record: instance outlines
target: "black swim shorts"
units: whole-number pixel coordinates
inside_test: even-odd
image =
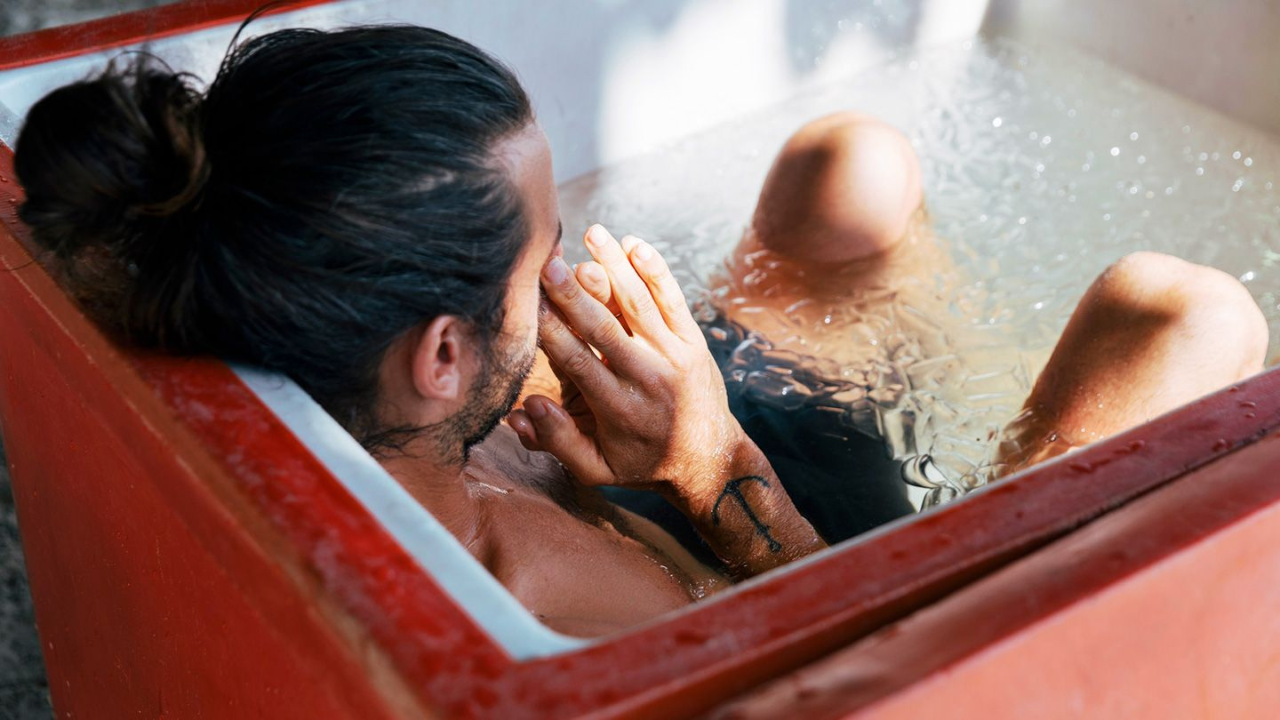
[[[721,316],[701,324],[712,354],[723,372],[731,412],[766,456],[798,510],[831,545],[913,512],[902,476],[902,463],[892,458],[883,440],[865,420],[866,407],[854,407],[848,399],[863,394],[847,381],[825,377],[807,366],[799,355],[773,349],[768,342]],[[661,525],[704,562],[717,562],[688,520],[656,494],[616,488],[606,488],[608,499]]]

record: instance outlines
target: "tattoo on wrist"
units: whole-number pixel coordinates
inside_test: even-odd
[[[771,535],[769,526],[764,523],[756,514],[741,490],[741,486],[747,483],[756,482],[767,488],[772,486],[766,478],[756,475],[749,475],[729,480],[725,485],[713,506],[711,515],[712,523],[716,526],[720,526],[720,505],[727,497],[732,498],[740,507],[754,527],[756,534],[765,540],[770,551],[776,553],[782,551],[782,545]]]

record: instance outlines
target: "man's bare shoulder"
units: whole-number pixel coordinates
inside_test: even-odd
[[[532,491],[545,496],[567,509],[574,510],[580,503],[578,488],[562,465],[548,453],[530,451],[523,447],[514,431],[504,425],[498,427],[483,443],[473,448],[468,466],[468,476],[506,491],[518,490]]]

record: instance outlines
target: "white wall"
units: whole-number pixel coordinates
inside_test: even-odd
[[[1065,42],[1184,96],[1267,131],[1280,135],[1280,0],[992,0],[984,32],[1031,37],[1046,37]]]
[[[832,0],[820,3],[809,0],[560,0],[556,2],[516,3],[505,0],[350,0],[256,21],[250,35],[294,25],[329,27],[352,23],[409,22],[440,28],[474,42],[513,65],[530,91],[555,153],[558,179],[563,180],[780,101],[809,86],[851,75],[906,47],[946,42],[972,36],[982,21],[987,0]],[[119,50],[0,74],[0,101],[11,111],[8,125],[0,117],[0,138],[13,138],[19,118],[48,90],[88,75]],[[148,48],[177,68],[210,78],[235,29],[231,26],[158,42]]]

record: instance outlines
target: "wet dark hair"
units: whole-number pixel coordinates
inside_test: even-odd
[[[494,152],[495,144],[526,127],[533,119],[529,100],[510,70],[471,44],[432,29],[380,25],[335,31],[285,30],[246,41],[229,55],[203,98],[188,77],[143,59],[54,91],[33,106],[16,145],[15,170],[28,195],[20,214],[70,289],[98,321],[123,341],[182,354],[210,354],[288,374],[371,451],[395,446],[415,429],[381,427],[375,414],[378,366],[390,346],[406,332],[445,313],[473,322],[486,345],[501,326],[506,283],[529,234],[517,192]]]

